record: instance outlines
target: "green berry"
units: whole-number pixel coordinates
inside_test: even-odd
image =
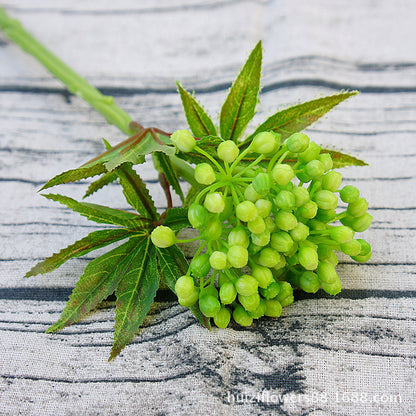
[[[311,161],[306,164],[304,169],[306,174],[313,179],[317,178],[323,175],[325,171],[325,168],[323,164],[318,160],[316,159]]]
[[[254,137],[250,146],[251,151],[261,154],[268,154],[273,152],[277,150],[280,145],[280,135],[272,132],[261,132]]]
[[[239,154],[239,149],[237,145],[231,140],[227,140],[219,144],[218,148],[217,149],[217,154],[220,159],[228,163],[232,163],[237,157]]]
[[[320,283],[317,274],[311,271],[304,271],[299,277],[299,287],[304,291],[308,293],[315,293],[319,290],[320,286]]]
[[[258,246],[263,247],[267,246],[270,241],[270,233],[267,229],[261,233],[257,234],[253,233],[251,235],[251,240],[254,244]]]
[[[242,227],[238,227],[231,230],[228,235],[228,243],[231,247],[232,246],[238,245],[248,249],[249,243],[250,243],[249,238],[244,228]]]
[[[280,281],[282,282],[279,282],[280,286],[280,290],[279,293],[276,298],[281,304],[283,307],[286,306],[290,305],[294,300],[293,293],[293,289],[289,282],[284,281]]]
[[[317,274],[319,279],[321,283],[323,282],[331,284],[337,281],[338,277],[334,265],[331,264],[326,262],[320,262],[317,268]]]
[[[262,196],[258,193],[255,190],[252,184],[249,184],[246,188],[244,192],[244,195],[245,199],[254,203],[258,200],[262,198]]]
[[[259,306],[253,311],[248,314],[254,319],[258,319],[265,315],[266,311],[266,302],[264,299],[260,299],[260,301]]]
[[[195,287],[193,278],[190,276],[184,275],[180,277],[179,277],[175,284],[175,292],[179,298],[187,298],[191,296],[193,294]]]
[[[204,206],[209,212],[214,213],[220,213],[224,210],[225,206],[225,202],[224,198],[222,194],[218,192],[211,192],[213,193],[208,193],[205,198],[204,205]]]
[[[295,197],[295,206],[298,207],[302,206],[307,203],[310,199],[310,197],[309,193],[307,189],[299,186],[300,187],[294,187],[292,191],[291,190],[292,193]]]
[[[239,203],[236,208],[236,214],[237,218],[244,222],[253,221],[258,215],[258,211],[256,207],[253,202],[249,201],[244,201],[240,203]]]
[[[363,255],[351,256],[352,259],[358,262],[363,263],[367,262],[371,257],[372,254],[371,251],[365,255]]]
[[[358,189],[355,187],[351,185],[346,185],[348,186],[344,186],[340,192],[340,197],[343,202],[347,203],[351,203],[355,201],[359,198],[360,193]]]
[[[195,287],[192,293],[192,294],[187,297],[182,298],[178,296],[178,303],[182,306],[186,307],[190,307],[192,306],[198,301],[199,297],[199,292],[198,288]]]
[[[346,243],[352,240],[353,236],[354,236],[354,232],[350,227],[344,226],[338,226],[330,229],[329,232],[330,237],[335,241],[340,244]]]
[[[208,294],[205,294],[199,298],[199,307],[202,313],[207,317],[214,317],[220,311],[221,307],[220,303],[217,298],[213,296]]]
[[[270,284],[274,282],[273,274],[272,273],[270,269],[266,267],[258,265],[256,265],[252,267],[252,275],[257,281],[260,288],[266,289]]]
[[[256,279],[252,276],[248,275],[242,275],[237,279],[235,283],[235,287],[238,293],[244,296],[249,296],[258,292],[258,283]]]
[[[205,185],[209,185],[215,182],[216,178],[215,172],[214,171],[212,167],[207,163],[202,163],[197,165],[196,165],[194,173],[195,180],[199,183]]]
[[[269,267],[269,268],[277,266],[282,260],[282,255],[275,250],[271,248],[266,247],[261,250],[258,257],[257,262],[261,265],[265,267]]]
[[[342,287],[341,282],[338,276],[337,277],[333,282],[329,283],[325,282],[321,282],[321,286],[324,291],[329,294],[333,296],[337,294],[341,291]]]
[[[274,200],[276,206],[280,209],[286,211],[290,211],[295,208],[295,197],[293,193],[289,191],[285,190],[281,190],[277,195]]]
[[[172,229],[166,226],[164,226],[160,225],[153,230],[151,234],[151,239],[153,243],[156,247],[162,248],[166,248],[171,246],[175,244],[176,242],[176,238],[175,234]]]
[[[360,217],[364,215],[367,211],[368,207],[368,202],[363,198],[359,198],[355,200],[355,201],[348,204],[347,213],[351,216],[356,217]]]
[[[276,225],[272,218],[270,217],[268,217],[264,219],[266,226],[267,232],[268,230],[270,234],[271,233],[276,229]]]
[[[270,244],[273,249],[281,253],[285,253],[290,251],[294,244],[294,242],[290,235],[287,232],[281,231],[272,234]]]
[[[191,260],[190,267],[192,275],[198,278],[205,277],[209,272],[211,268],[210,262],[210,258],[209,254],[206,253],[195,257]]]
[[[297,132],[288,137],[285,143],[288,150],[293,153],[300,153],[305,151],[308,147],[309,143],[309,139],[307,135],[306,134]]]
[[[350,256],[356,256],[360,254],[361,249],[361,245],[359,241],[354,239],[350,241],[342,244],[340,246],[341,251]]]
[[[227,327],[229,323],[231,318],[231,314],[229,310],[227,308],[223,307],[222,307],[218,313],[214,316],[214,322],[217,327],[223,329]]]
[[[266,225],[262,217],[261,216],[257,216],[254,220],[250,221],[247,222],[247,227],[251,233],[258,234],[259,234],[265,231],[266,229]]]
[[[304,205],[299,208],[298,207],[297,213],[303,217],[303,218],[310,219],[314,218],[317,214],[318,206],[314,201],[309,201],[304,204]]]
[[[253,319],[243,307],[239,305],[237,305],[234,309],[233,314],[233,318],[235,322],[241,326],[249,326],[253,323]]]
[[[333,168],[333,160],[330,154],[328,153],[323,153],[318,156],[318,160],[324,165],[324,168],[325,172],[326,172]]]
[[[371,248],[370,244],[366,241],[362,239],[357,239],[361,246],[361,250],[359,254],[360,256],[364,256],[371,252]]]
[[[217,270],[221,270],[226,268],[227,264],[227,255],[224,253],[220,251],[215,251],[210,255],[209,260],[209,264],[213,269]]]
[[[210,216],[209,212],[203,206],[196,203],[194,203],[189,207],[188,212],[188,219],[193,228],[201,228],[207,223]]]
[[[296,226],[297,227],[293,228],[290,232],[290,235],[293,241],[297,241],[295,242],[306,240],[306,239],[309,235],[309,231],[310,231],[308,226],[304,224],[299,222]]]
[[[236,246],[230,246],[229,248],[226,256],[229,263],[232,267],[238,268],[242,268],[247,265],[248,259],[248,253],[247,249],[239,245],[234,245]]]
[[[239,294],[238,299],[241,304],[247,312],[251,312],[255,311],[258,307],[260,303],[260,295],[257,293],[250,295],[247,296]]]
[[[230,280],[222,285],[221,286],[219,292],[220,299],[222,304],[226,305],[227,304],[231,304],[236,299],[237,293],[237,292],[234,285]]]
[[[326,223],[332,222],[335,218],[337,214],[335,209],[327,210],[323,210],[325,209],[318,208],[318,210],[315,218],[319,221]]]
[[[284,231],[289,231],[296,227],[297,223],[298,223],[297,219],[292,213],[285,211],[280,211],[276,214],[275,219],[275,223],[277,227]]]
[[[206,225],[202,228],[200,232],[200,236],[205,240],[209,241],[213,241],[217,240],[221,237],[222,231],[222,226],[220,221],[216,218],[211,218]]]
[[[295,175],[293,170],[291,166],[286,164],[278,164],[276,165],[275,165],[272,171],[272,175],[274,182],[281,186],[285,186],[286,185],[293,179]]]
[[[255,201],[255,205],[258,211],[258,215],[263,218],[265,218],[269,216],[271,212],[272,208],[272,202],[266,199],[257,199],[259,200]]]
[[[327,190],[320,190],[315,194],[314,199],[319,208],[327,210],[335,209],[337,207],[338,199],[336,195],[332,192]]]
[[[337,191],[341,184],[342,180],[342,176],[339,172],[333,171],[331,171],[327,173],[322,177],[322,188],[325,190],[331,191],[333,192]]]
[[[302,246],[299,250],[298,255],[298,259],[300,264],[307,270],[314,270],[317,268],[318,264],[318,254],[316,250],[314,248],[306,246]]]
[[[189,131],[185,130],[176,130],[170,137],[171,142],[181,151],[184,152],[188,152],[192,151],[196,144],[195,138],[193,136]]]
[[[275,299],[265,300],[266,306],[265,316],[272,317],[278,317],[281,315],[282,311],[282,304],[277,300]]]
[[[261,288],[260,287],[260,292],[262,296],[266,299],[272,299],[276,297],[279,293],[280,291],[280,287],[279,283],[274,281],[266,288],[265,289]]]
[[[270,177],[267,173],[263,172],[259,172],[253,180],[252,183],[253,188],[259,195],[264,196],[268,194],[272,185],[272,181]]]
[[[321,150],[320,146],[318,145],[314,142],[310,142],[307,149],[304,151],[298,154],[298,160],[303,163],[307,163],[315,159],[317,159]]]

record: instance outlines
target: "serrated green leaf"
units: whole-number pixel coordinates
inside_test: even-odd
[[[190,225],[187,214],[188,210],[185,208],[167,208],[165,217],[163,221],[163,225],[168,226],[174,231],[178,231],[190,227]]]
[[[98,223],[103,223],[123,226],[132,229],[145,229],[151,227],[151,222],[132,213],[126,211],[115,209],[100,205],[83,202],[79,202],[69,197],[57,194],[42,194],[45,198],[53,200],[65,205],[72,210],[89,219]]]
[[[257,104],[260,87],[261,68],[262,58],[262,46],[260,41],[251,53],[247,61],[233,84],[227,97],[222,107],[220,115],[220,129],[222,140],[232,140],[237,141],[255,114],[255,108]]]
[[[90,262],[77,283],[71,295],[59,320],[47,330],[48,333],[55,332],[78,321],[102,301],[114,292],[121,278],[131,271],[130,267],[132,260],[137,255],[137,248],[143,240],[149,240],[148,236],[134,238]]]
[[[217,149],[219,144],[223,142],[221,138],[217,136],[205,136],[196,142],[199,147],[207,153],[214,158],[218,160],[217,153]],[[178,152],[177,156],[191,163],[196,163],[194,164],[203,163],[212,163],[207,158],[199,153],[195,149],[190,152]]]
[[[175,293],[175,284],[178,278],[186,273],[188,266],[186,259],[181,250],[176,245],[163,249],[156,247],[158,266],[158,270],[162,279],[171,290]],[[189,308],[201,324],[208,329],[211,329],[210,320],[203,315],[200,310],[199,311],[198,303]]]
[[[117,299],[116,306],[115,328],[113,344],[109,360],[117,356],[124,347],[128,344],[138,331],[152,303],[158,289],[160,277],[157,271],[157,265],[155,247],[151,242],[150,238],[146,238],[136,249],[130,260],[128,269],[120,280],[116,290],[116,295]]]
[[[166,179],[175,191],[180,198],[183,203],[184,197],[183,192],[180,185],[178,176],[174,168],[170,159],[166,154],[159,152],[154,152],[153,155],[156,159],[156,163],[158,166],[158,170],[165,175]]]
[[[46,183],[40,190],[42,190],[58,185],[78,181],[101,174],[107,172],[107,171],[103,163],[98,163],[94,165],[87,167],[82,167],[75,169],[69,170],[57,175]]]
[[[137,173],[132,167],[130,163],[125,163],[117,169],[117,174],[119,177],[122,188],[127,201],[136,211],[146,218],[149,218],[155,220],[158,215],[154,203],[148,190],[145,184]]]
[[[61,266],[65,262],[73,258],[82,256],[92,251],[129,237],[134,233],[126,229],[109,229],[107,230],[101,230],[92,232],[85,237],[79,240],[35,265],[24,277],[34,276],[39,274],[43,274],[51,272]]]
[[[350,166],[369,166],[366,162],[355,157],[341,152],[329,149],[322,149],[321,153],[328,153],[331,155],[333,162],[333,167],[336,168],[340,168]]]
[[[241,145],[242,147],[248,142],[258,133],[264,131],[273,131],[282,135],[283,140],[292,134],[303,130],[323,116],[335,106],[348,98],[357,94],[357,91],[352,91],[350,92],[342,92],[334,95],[321,98],[299,104],[280,111],[270,117],[256,129],[254,133],[247,138]]]
[[[117,180],[118,176],[116,172],[112,171],[113,172],[108,172],[103,175],[98,179],[90,184],[86,192],[83,197],[84,198],[90,196],[97,191],[107,185]]]
[[[216,129],[210,117],[196,99],[177,82],[177,87],[180,95],[187,120],[189,126],[192,132],[195,137],[200,138],[204,136],[212,135],[213,136],[217,135]]]

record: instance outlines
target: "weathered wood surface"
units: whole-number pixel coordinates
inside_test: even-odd
[[[259,39],[265,41],[263,92],[256,122],[264,119],[278,108],[345,88],[361,90],[361,94],[345,103],[308,130],[314,141],[349,152],[367,161],[370,167],[343,169],[347,183],[358,185],[370,203],[374,224],[364,237],[372,242],[374,255],[367,265],[357,265],[343,257],[339,269],[345,290],[334,299],[324,295],[302,296],[278,320],[263,319],[250,328],[206,331],[198,325],[192,315],[174,301],[159,299],[138,335],[116,360],[108,364],[114,313],[110,303],[81,322],[54,335],[43,333],[59,316],[67,298],[90,257],[70,261],[50,275],[23,280],[24,273],[38,261],[95,229],[93,224],[35,193],[54,174],[77,166],[102,151],[101,136],[115,143],[123,137],[77,97],[70,97],[48,73],[0,34],[0,276],[0,414],[11,415],[190,415],[414,415],[416,383],[415,243],[416,183],[416,50],[414,46],[416,9],[412,1],[213,1],[43,1],[15,0],[3,5],[43,42],[105,92],[114,94],[118,103],[143,125],[156,125],[169,131],[186,126],[174,80],[181,80],[187,88],[195,89],[207,109],[215,115],[236,72]],[[139,168],[160,208],[166,203],[150,164]],[[118,207],[126,207],[116,184],[93,197],[95,201]],[[81,198],[86,183],[65,186],[61,192]]]

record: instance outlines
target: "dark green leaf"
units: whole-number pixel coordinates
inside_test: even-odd
[[[206,136],[197,141],[198,148],[199,147],[214,158],[218,160],[217,153],[217,149],[219,144],[224,141],[220,137],[216,136]],[[199,153],[195,149],[194,151],[183,153],[185,152],[178,152],[177,156],[191,163],[196,163],[194,164],[203,163],[211,163],[207,158]]]
[[[232,86],[220,113],[220,129],[222,140],[232,140],[236,141],[244,131],[248,124],[255,114],[255,109],[258,99],[258,95],[260,88],[261,67],[262,59],[262,46],[260,41],[251,53],[247,61]]]
[[[185,208],[170,208],[166,210],[166,215],[163,222],[163,225],[168,226],[174,231],[178,231],[190,227],[190,223],[189,223],[187,214],[188,210]]]
[[[119,177],[122,188],[127,201],[136,211],[145,217],[155,220],[157,217],[157,212],[153,201],[145,184],[137,173],[132,167],[130,163],[125,163],[116,170]]]
[[[103,175],[98,179],[90,184],[83,198],[90,196],[97,191],[107,185],[117,180],[118,176],[116,172],[112,171],[113,172],[108,172]]]
[[[177,86],[181,98],[188,124],[192,132],[195,137],[200,138],[204,136],[213,135],[213,136],[217,135],[216,129],[211,119],[196,99],[177,82]]]
[[[138,331],[153,301],[159,286],[159,275],[157,271],[157,265],[155,247],[151,242],[150,238],[146,238],[137,248],[129,260],[128,267],[120,280],[116,290],[116,310],[114,340],[109,360],[117,356],[124,347],[128,344]]]
[[[85,237],[72,244],[40,262],[29,271],[25,276],[26,277],[33,276],[50,272],[56,269],[65,262],[72,258],[82,256],[92,251],[131,236],[132,232],[126,229],[109,229],[107,230],[101,230],[92,232]]]
[[[42,190],[58,185],[66,183],[78,181],[84,179],[98,175],[107,172],[107,171],[103,163],[98,163],[94,165],[87,167],[82,167],[64,172],[56,176],[47,182],[41,189]]]
[[[161,278],[172,291],[175,292],[175,284],[178,278],[186,273],[188,268],[188,264],[181,250],[176,245],[164,249],[156,248],[158,264],[158,268]],[[189,308],[193,313],[202,325],[211,330],[210,320],[203,315],[199,309],[198,304],[197,304]]]
[[[242,145],[250,141],[258,133],[264,131],[273,131],[281,134],[283,140],[292,134],[303,130],[323,116],[335,106],[346,99],[357,94],[357,91],[352,91],[350,92],[342,92],[334,95],[321,98],[299,104],[278,112],[269,118],[256,129],[254,133],[247,138]]]
[[[156,160],[156,164],[158,165],[158,170],[165,175],[166,179],[175,191],[180,198],[183,203],[184,199],[184,196],[180,185],[178,176],[173,166],[170,158],[166,154],[159,152],[154,152],[153,155]]]
[[[149,240],[148,236],[144,237],[133,238],[120,246],[93,260],[88,264],[73,291],[59,320],[46,331],[49,332],[55,332],[78,321],[90,311],[94,308],[104,299],[113,293],[117,285],[122,277],[131,272],[131,262],[137,255],[139,244],[144,240]]]
[[[149,228],[151,222],[142,218],[135,214],[126,211],[115,209],[100,205],[83,202],[79,202],[69,197],[57,194],[43,194],[44,197],[58,202],[65,205],[72,210],[86,217],[90,220],[100,223],[119,225],[132,229],[142,229]]]
[[[321,153],[329,153],[331,156],[333,160],[333,167],[336,168],[340,168],[348,166],[367,166],[369,165],[365,162],[359,159],[347,154],[342,153],[338,151],[327,149],[322,149]]]

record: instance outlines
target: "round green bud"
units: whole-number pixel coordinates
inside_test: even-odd
[[[355,232],[362,232],[368,229],[370,226],[372,222],[373,218],[370,214],[366,212],[365,214],[359,217],[355,218],[352,222],[351,226]]]
[[[317,159],[320,153],[321,149],[321,147],[314,142],[310,142],[307,149],[304,151],[298,154],[298,160],[303,163],[307,163],[315,159]]]
[[[247,249],[239,245],[234,245],[236,246],[230,246],[227,253],[227,259],[229,263],[232,267],[238,268],[242,268],[247,265],[248,259],[248,253]]]
[[[296,227],[291,230],[290,233],[292,240],[297,242],[306,240],[306,239],[309,235],[309,231],[310,231],[308,226],[304,224],[299,222],[296,226]]]
[[[327,210],[326,210],[319,208],[318,210],[315,218],[319,221],[326,223],[332,222],[335,218],[337,214],[335,209]]]
[[[340,246],[341,251],[350,256],[356,256],[360,254],[361,249],[361,245],[359,241],[353,239],[353,240],[350,241],[342,244]]]
[[[318,247],[317,251],[318,253],[318,257],[320,261],[324,261],[331,256],[331,253],[333,253],[333,249],[331,246],[323,244],[319,244]]]
[[[255,190],[252,184],[250,184],[245,188],[244,192],[244,196],[246,199],[247,200],[253,202],[253,203],[260,199],[262,196],[258,193]]]
[[[229,310],[227,308],[223,307],[222,307],[218,313],[214,316],[214,322],[217,327],[223,329],[227,327],[229,323],[231,318],[231,314]]]
[[[180,305],[186,307],[190,307],[192,306],[198,301],[199,297],[199,289],[195,287],[192,293],[188,296],[183,298],[178,296],[178,301]]]
[[[307,224],[311,230],[320,231],[325,230],[327,229],[327,225],[324,223],[316,219],[312,219],[307,222]]]
[[[262,217],[261,216],[257,216],[254,220],[250,221],[247,222],[247,227],[251,233],[258,234],[259,234],[265,231],[266,230],[266,226],[264,221]]]
[[[310,219],[314,218],[317,214],[318,206],[314,201],[308,201],[308,202],[299,208],[298,207],[297,213],[303,217],[303,218]]]
[[[195,287],[193,278],[190,276],[184,275],[180,277],[179,277],[175,284],[175,292],[179,298],[187,298],[191,296],[193,294]]]
[[[333,282],[329,283],[325,282],[321,282],[321,286],[324,291],[329,294],[333,296],[334,296],[340,292],[342,288],[341,282],[338,276],[337,277]]]
[[[239,203],[236,208],[236,214],[237,218],[244,222],[253,221],[258,215],[258,211],[256,207],[253,202],[249,201],[244,201],[240,203]]]
[[[265,316],[272,317],[280,317],[280,316],[282,312],[282,306],[280,302],[275,299],[265,300],[266,306]]]
[[[258,319],[265,315],[266,309],[266,304],[265,300],[260,298],[259,306],[253,311],[248,314],[254,319]]]
[[[280,145],[280,135],[272,132],[261,132],[256,135],[253,139],[250,145],[250,150],[256,153],[263,154],[268,154],[273,152],[277,150]]]
[[[274,281],[275,282],[270,283],[268,287],[264,289],[262,288],[260,288],[260,292],[262,296],[266,299],[272,299],[279,295],[280,290],[280,286],[278,282]]]
[[[324,166],[319,160],[316,159],[309,162],[305,165],[305,172],[310,178],[315,179],[323,175],[325,171],[325,167]]]
[[[304,291],[308,293],[315,293],[319,290],[320,286],[320,283],[317,274],[311,271],[304,271],[299,277],[299,287]]]
[[[236,299],[237,293],[237,292],[234,285],[231,281],[228,281],[223,284],[220,288],[219,293],[220,299],[222,304],[226,305],[227,304],[231,304]]]
[[[258,286],[263,289],[267,288],[270,284],[274,282],[273,274],[272,273],[270,269],[266,267],[258,265],[256,265],[252,267],[252,275],[258,282]]]
[[[327,190],[320,190],[315,194],[314,199],[319,208],[327,210],[335,209],[337,207],[338,199],[336,195],[332,192]]]
[[[336,272],[335,267],[331,263],[325,262],[319,262],[319,264],[317,268],[317,274],[320,281],[320,282],[331,283],[336,282],[338,276]]]
[[[309,193],[307,189],[303,187],[294,187],[292,191],[291,190],[292,193],[295,197],[295,206],[298,207],[302,206],[307,203],[310,199],[310,197]]]
[[[213,269],[217,270],[221,270],[226,268],[227,264],[227,256],[225,253],[218,251],[214,251],[209,257],[209,264]]]
[[[219,310],[220,312],[221,306],[219,300],[215,297],[211,295],[207,294],[205,294],[199,298],[199,307],[203,315],[207,317],[213,317],[218,314]]]
[[[237,145],[231,140],[227,140],[219,144],[218,148],[217,149],[217,154],[220,159],[228,163],[232,163],[237,157],[239,154],[239,149]]]
[[[360,256],[364,256],[371,252],[371,248],[370,244],[366,241],[362,239],[357,239],[361,246],[361,250],[359,254]]]
[[[297,132],[298,133],[294,133],[286,139],[285,143],[288,150],[293,153],[300,153],[305,151],[308,147],[309,143],[309,139],[307,135],[303,133]]]
[[[271,212],[272,208],[272,202],[266,199],[257,199],[259,200],[255,201],[255,205],[258,211],[258,215],[263,218],[265,218],[269,216]]]
[[[262,247],[266,246],[270,241],[270,233],[267,229],[261,233],[257,234],[253,233],[251,235],[251,241],[256,245]]]
[[[300,264],[307,270],[314,270],[317,268],[318,264],[318,254],[316,250],[311,247],[306,246],[302,246],[299,250],[298,255],[298,259]]]
[[[295,175],[293,170],[291,166],[287,164],[279,164],[275,165],[272,171],[272,177],[275,183],[276,183],[281,186],[285,186],[286,185],[293,179]]]
[[[354,235],[354,231],[349,227],[345,226],[338,226],[330,229],[329,232],[330,237],[335,241],[340,244],[346,243],[352,240]]]
[[[276,226],[275,222],[274,221],[271,217],[268,217],[264,219],[266,226],[267,231],[269,231],[271,233],[275,230]]]
[[[270,244],[273,249],[281,253],[286,253],[290,251],[294,244],[294,242],[292,238],[289,233],[283,231],[279,231],[272,234]]]
[[[340,197],[343,202],[347,203],[351,203],[357,200],[359,197],[360,192],[357,188],[351,185],[345,185],[340,192]]]
[[[205,185],[209,185],[215,182],[216,178],[216,176],[212,166],[207,163],[203,163],[196,165],[194,173],[195,180],[199,183]]]
[[[261,265],[269,268],[274,267],[279,264],[282,260],[282,255],[275,250],[271,248],[266,247],[261,250],[258,257],[257,263]]]
[[[224,210],[225,206],[225,202],[224,197],[221,193],[217,192],[213,192],[207,194],[204,201],[204,206],[209,212],[214,213],[220,213]]]
[[[280,281],[282,282],[279,282],[280,286],[280,290],[279,293],[276,298],[281,304],[283,307],[286,306],[290,305],[294,300],[293,293],[293,289],[289,282],[284,281]]]
[[[200,231],[200,236],[205,240],[209,241],[213,241],[217,240],[221,237],[222,231],[222,226],[220,221],[216,218],[211,218],[208,222]]]
[[[153,243],[156,247],[162,248],[166,248],[171,246],[175,244],[177,240],[175,234],[172,229],[166,226],[160,225],[153,230],[151,234],[151,239]]]
[[[245,248],[248,248],[249,244],[250,243],[249,238],[244,228],[242,227],[239,227],[232,229],[228,235],[228,243],[231,247],[236,245],[241,246]]]
[[[193,228],[201,228],[208,222],[210,215],[208,211],[203,206],[196,203],[194,203],[189,207],[188,212],[188,219]]]
[[[239,294],[238,296],[238,300],[243,307],[247,312],[251,312],[255,311],[258,307],[260,303],[260,297],[259,293],[256,293],[251,295],[247,296]]]
[[[272,185],[272,181],[270,176],[266,173],[265,172],[261,172],[257,174],[255,178],[253,178],[252,184],[253,188],[259,195],[264,196],[268,194]]]
[[[253,319],[248,313],[241,305],[237,305],[234,309],[233,314],[233,318],[235,322],[241,326],[249,326],[253,323]]]
[[[200,298],[205,295],[209,295],[215,297],[213,298],[218,298],[219,295],[218,292],[217,288],[212,284],[210,284],[202,289],[201,291],[200,289]]]
[[[334,192],[338,190],[340,186],[342,181],[342,177],[341,173],[334,171],[330,171],[325,174],[322,178],[322,189]]]
[[[209,254],[205,253],[205,254],[200,255],[193,258],[190,263],[190,267],[192,275],[199,278],[204,277],[208,274],[211,268],[210,261],[209,262],[210,257]]]
[[[171,142],[181,151],[184,152],[188,152],[192,151],[196,144],[195,138],[193,136],[189,131],[185,130],[176,130],[170,137]]]
[[[360,217],[366,213],[368,208],[368,202],[363,198],[358,198],[353,202],[349,203],[348,206],[347,211],[348,215],[355,217]]]
[[[333,168],[333,161],[331,155],[328,153],[323,153],[318,156],[318,160],[324,165],[324,168],[325,172],[326,172]]]
[[[275,205],[280,209],[286,211],[290,211],[294,209],[295,207],[295,197],[293,193],[289,191],[285,190],[281,190],[277,195],[274,200]]]
[[[365,255],[363,255],[351,256],[352,259],[358,262],[363,263],[367,262],[371,257],[372,254],[371,251]]]
[[[284,231],[289,231],[296,227],[297,223],[298,223],[297,219],[292,213],[285,211],[280,211],[276,214],[275,219],[275,223],[277,227]]]
[[[249,296],[258,292],[258,283],[256,279],[252,276],[248,275],[242,275],[237,279],[235,283],[235,287],[238,293],[245,296]]]

